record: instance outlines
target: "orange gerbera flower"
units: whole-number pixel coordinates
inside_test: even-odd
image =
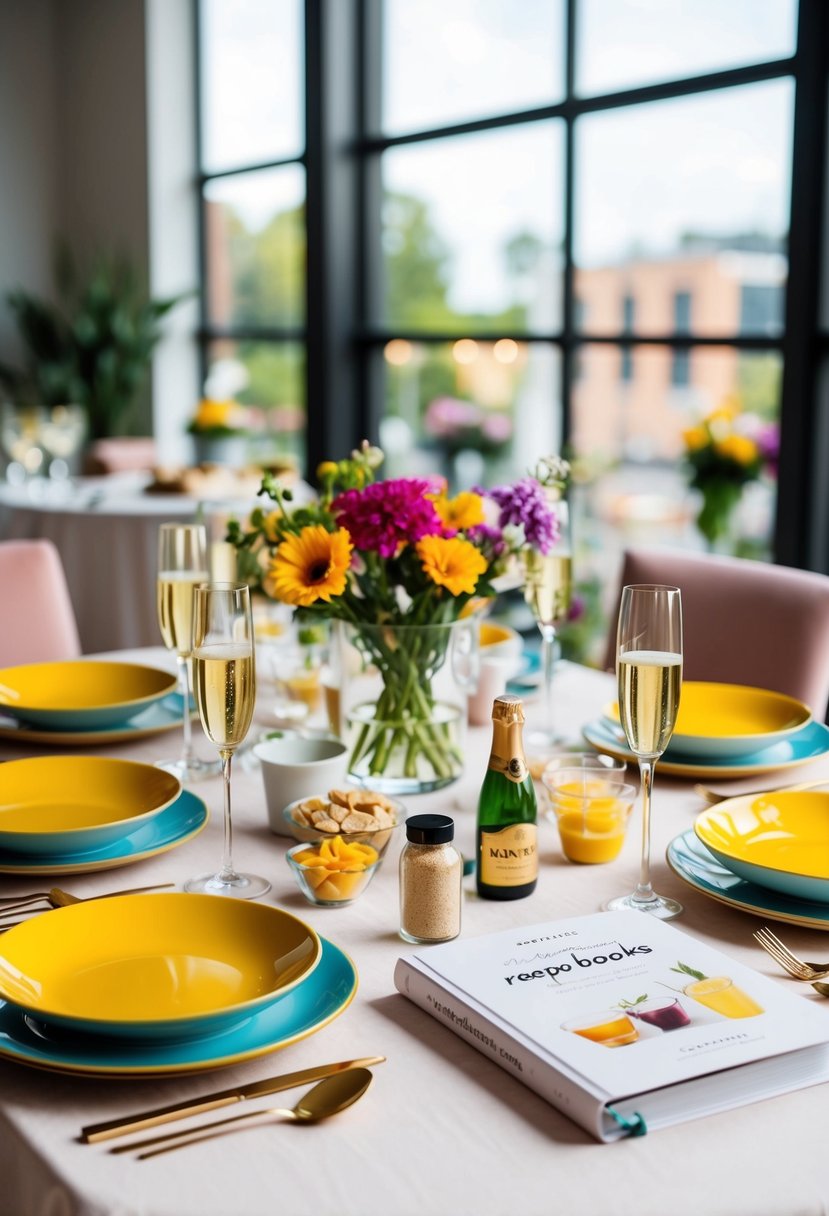
[[[453,596],[473,593],[479,576],[487,570],[487,561],[474,545],[462,538],[448,538],[433,535],[424,537],[416,544],[416,551],[426,574],[436,585],[446,587]]]
[[[478,525],[484,522],[484,514],[483,501],[479,495],[472,492],[461,492],[453,498],[449,498],[444,494],[434,497],[433,501],[436,510],[444,526],[449,529],[464,530]]]
[[[319,525],[305,526],[299,534],[292,534],[282,541],[273,557],[265,583],[265,591],[274,598],[296,606],[308,607],[320,600],[327,602],[344,592],[353,547],[349,534],[343,527],[332,533]]]

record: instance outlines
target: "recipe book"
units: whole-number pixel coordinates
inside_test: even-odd
[[[550,922],[435,946],[398,960],[394,980],[399,991],[603,1142],[744,1105],[829,1079],[829,1008],[797,994],[662,921],[634,912],[607,912],[569,920]]]

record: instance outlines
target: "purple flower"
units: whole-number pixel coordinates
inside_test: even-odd
[[[777,473],[780,446],[779,429],[774,422],[763,426],[756,438],[758,449],[766,467],[772,475]]]
[[[330,505],[339,525],[347,529],[356,549],[374,551],[384,558],[395,557],[402,545],[415,543],[424,536],[440,534],[442,524],[432,501],[425,496],[433,489],[427,480],[403,478],[373,483],[360,490],[352,489],[338,495]]]
[[[481,550],[490,562],[502,555],[505,549],[505,543],[501,529],[484,523],[469,528],[466,533],[467,538]]]
[[[501,507],[498,523],[501,528],[510,524],[523,527],[526,542],[544,554],[549,553],[559,536],[560,528],[555,508],[548,503],[544,491],[537,481],[529,477],[520,480],[513,485],[496,487],[485,492]]]

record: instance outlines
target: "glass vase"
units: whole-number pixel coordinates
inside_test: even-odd
[[[467,712],[467,697],[477,678],[478,619],[468,618],[448,624],[430,625],[378,625],[337,622],[338,727],[350,750],[348,772],[350,781],[389,794],[414,794],[439,789],[457,779],[462,773]]]

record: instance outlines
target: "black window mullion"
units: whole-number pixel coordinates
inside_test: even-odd
[[[569,444],[571,425],[571,398],[575,357],[573,342],[575,334],[575,318],[574,295],[575,273],[573,256],[574,234],[574,213],[575,115],[569,112],[565,115],[564,178],[563,271],[561,286],[562,294],[562,328],[563,344],[561,352],[561,416],[560,423],[562,447]],[[577,0],[567,0],[565,40],[565,100],[568,105],[572,102],[575,90],[577,27]]]
[[[825,258],[822,228],[825,163],[829,11],[824,0],[801,0],[799,9],[792,163],[792,182],[781,413],[781,443],[774,557],[783,564],[829,571],[829,553],[817,553],[815,538],[819,533],[814,517],[818,488],[824,483],[826,452],[819,451],[814,437],[818,433],[817,396],[817,331],[821,265]]]

